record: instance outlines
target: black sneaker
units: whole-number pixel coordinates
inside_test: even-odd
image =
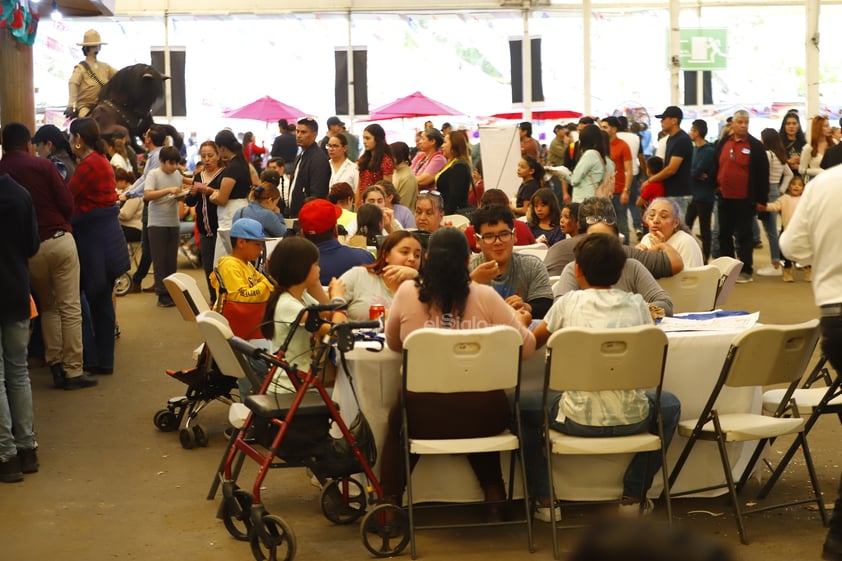
[[[64,383],[64,390],[70,391],[94,386],[98,384],[97,380],[84,373],[80,376],[66,379]]]
[[[55,363],[50,365],[50,369],[53,379],[54,384],[54,388],[59,389],[64,388],[66,376],[66,373],[61,363]]]
[[[18,449],[17,455],[22,473],[29,474],[38,472],[39,468],[39,462],[37,456],[37,448],[31,449]]]
[[[0,461],[0,482],[10,483],[19,482],[24,479],[24,475],[21,469],[20,462],[17,456],[15,456],[5,461]]]
[[[167,297],[159,297],[157,304],[157,306],[163,308],[168,308],[176,306],[174,302],[171,298]]]

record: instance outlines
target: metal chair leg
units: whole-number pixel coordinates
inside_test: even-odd
[[[748,539],[745,530],[742,518],[742,514],[736,489],[734,482],[725,442],[718,416],[714,410],[713,415],[713,421],[716,433],[716,439],[719,447],[720,455],[729,491],[741,541],[744,545],[748,545]]]

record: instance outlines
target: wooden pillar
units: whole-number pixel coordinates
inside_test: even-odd
[[[27,126],[34,135],[35,128],[34,86],[33,73],[33,56],[32,47],[22,44],[13,37],[9,29],[0,29],[0,89],[0,126],[10,122],[19,122]]]

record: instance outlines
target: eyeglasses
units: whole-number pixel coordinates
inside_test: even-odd
[[[488,244],[494,243],[499,240],[501,242],[505,243],[511,240],[514,232],[507,230],[496,233],[488,233],[480,235],[477,234],[477,238]]]
[[[327,146],[328,149],[337,149],[342,147],[342,145],[340,144],[332,144],[328,143]]]
[[[598,224],[596,223],[602,222],[608,225],[614,225],[616,221],[615,217],[610,217],[595,215],[587,216],[585,219],[586,224],[589,225]]]
[[[442,195],[439,191],[435,190],[423,190],[419,192],[419,196],[429,195],[441,198],[443,196]]]

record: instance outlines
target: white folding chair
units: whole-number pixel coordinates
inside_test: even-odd
[[[532,255],[538,258],[543,262],[545,258],[548,251],[547,247],[543,248],[533,248],[529,247],[529,248],[518,250],[518,253],[526,255]]]
[[[176,305],[184,320],[194,322],[200,313],[211,310],[196,281],[190,276],[184,273],[177,272],[167,276],[164,280],[164,284],[170,296]]]
[[[509,326],[496,326],[487,328],[462,330],[426,328],[412,332],[404,341],[403,360],[402,422],[405,457],[410,538],[412,559],[416,558],[415,531],[425,527],[415,525],[415,509],[412,493],[410,454],[460,454],[508,451],[512,452],[509,474],[508,501],[513,499],[515,456],[519,458],[519,468],[524,490],[525,521],[499,522],[494,524],[527,524],[529,552],[534,551],[529,499],[526,489],[526,472],[520,418],[520,366],[522,339],[517,330]],[[408,434],[408,419],[406,407],[406,392],[421,392],[445,394],[461,392],[487,392],[500,389],[514,391],[514,408],[511,425],[516,432],[506,430],[497,435],[479,438],[439,439],[417,439]],[[476,526],[482,524],[471,523],[454,525],[458,527]]]
[[[710,311],[714,309],[721,274],[718,268],[711,265],[701,267],[685,269],[670,277],[663,277],[657,281],[664,290],[669,294],[672,301],[674,313]]]
[[[683,491],[681,495],[728,486],[740,538],[744,544],[748,543],[739,502],[738,493],[750,475],[766,443],[780,436],[792,434],[803,452],[814,493],[813,497],[782,504],[770,505],[751,509],[746,514],[815,501],[820,511],[823,522],[827,524],[827,515],[804,431],[806,420],[798,416],[798,407],[791,398],[812,355],[819,338],[818,319],[801,324],[757,326],[742,333],[733,340],[715,387],[699,418],[679,422],[678,433],[689,439],[670,474],[670,484],[674,483],[697,440],[717,441],[726,482],[703,489]],[[725,386],[734,387],[768,386],[775,384],[789,384],[772,416],[749,413],[719,414],[715,406],[720,393]],[[753,455],[747,465],[738,485],[735,485],[726,448],[726,442],[758,441]]]
[[[800,388],[795,390],[791,396],[797,406],[799,415],[807,417],[803,431],[805,438],[822,414],[836,414],[842,423],[842,378],[837,374],[832,376],[827,367],[827,358],[822,355]],[[796,439],[780,459],[776,468],[772,467],[768,461],[763,460],[773,473],[758,495],[761,500],[766,496],[798,450],[798,442]],[[786,389],[774,389],[765,392],[763,396],[763,412],[768,415],[774,415],[778,406],[785,397]],[[826,385],[813,387],[817,381],[824,381]]]
[[[450,226],[457,228],[464,231],[471,223],[469,218],[463,215],[459,214],[450,214],[444,216],[442,220],[442,224],[450,223]]]
[[[708,264],[715,266],[720,270],[721,276],[714,309],[720,308],[724,305],[734,286],[743,266],[742,262],[731,257],[723,256],[713,260]]]
[[[195,319],[207,346],[220,372],[226,375],[241,378],[248,378],[254,388],[259,388],[261,383],[254,371],[245,359],[231,348],[229,340],[234,336],[226,319],[219,313],[212,311],[206,311],[199,314]],[[250,412],[243,402],[229,404],[229,423],[238,430],[242,428]],[[220,477],[230,450],[236,435],[236,430],[230,438],[212,482],[207,498],[213,501],[220,482]],[[235,474],[239,474],[244,458],[240,457],[237,461],[234,470]]]
[[[645,325],[636,327],[599,329],[579,328],[565,328],[557,331],[548,339],[542,411],[544,426],[544,434],[550,490],[554,508],[559,501],[556,499],[552,464],[554,455],[609,455],[660,451],[668,520],[673,522],[666,468],[666,454],[660,406],[661,390],[668,346],[666,334],[655,325]],[[570,436],[549,428],[548,411],[549,391],[581,391],[630,390],[655,388],[656,394],[655,402],[657,434],[645,433],[615,437],[586,437]],[[558,559],[558,547],[556,509],[550,508],[553,527],[553,554]]]
[[[531,250],[542,250],[546,252],[548,250],[548,246],[543,243],[536,242],[532,244],[526,245],[516,245],[513,247],[513,251],[518,252],[527,252]]]

